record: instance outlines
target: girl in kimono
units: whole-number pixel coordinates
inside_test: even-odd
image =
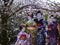
[[[57,27],[57,22],[53,15],[51,15],[49,24],[54,26],[51,27],[53,27],[51,32],[53,32],[49,34],[51,34],[54,33],[55,37],[49,36],[53,39],[51,39],[52,43],[51,41],[52,44],[50,44],[53,45],[53,44],[56,45],[57,45],[57,42],[59,34]],[[53,41],[54,38],[55,41]],[[56,43],[53,43],[54,42]]]
[[[30,45],[29,41],[30,37],[30,35],[25,32],[23,31],[25,31],[25,27],[21,27],[20,26],[21,30],[18,34],[17,36],[17,40],[15,44],[16,45]]]
[[[34,14],[30,13],[28,15],[28,21],[26,22],[27,30],[25,31],[29,32],[29,33],[31,36],[31,45],[37,45],[36,42],[37,44],[36,39],[36,33],[37,35],[36,25],[34,21],[33,20],[33,15]]]
[[[58,33],[56,29],[54,28],[54,24],[50,23],[48,26],[48,30],[47,33],[49,37],[49,45],[57,45],[57,38],[58,34],[56,33]]]
[[[45,45],[45,36],[44,32],[45,30],[46,24],[45,20],[44,20],[41,12],[39,10],[36,15],[37,18],[33,20],[36,22],[38,30],[37,35],[37,45]]]
[[[54,24],[54,28],[58,30],[57,27],[57,22],[53,15],[51,15],[50,18],[50,23],[53,23]]]

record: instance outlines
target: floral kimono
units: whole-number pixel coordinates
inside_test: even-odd
[[[33,20],[36,22],[37,29],[38,27],[37,36],[37,45],[45,45],[45,31],[44,33],[46,25],[46,21],[44,20],[42,15],[39,13],[37,13],[37,18]]]
[[[27,27],[26,32],[30,34],[31,36],[31,43],[29,44],[33,45],[37,45],[36,39],[37,33],[36,25],[34,21],[29,17],[30,18],[26,23]]]
[[[16,45],[30,45],[29,41],[30,35],[23,31],[19,32],[19,34],[17,36],[17,40],[15,44]]]
[[[41,22],[44,20],[39,20],[39,22],[36,18],[35,20],[37,25],[38,30],[37,33],[37,45],[44,45],[45,43],[45,27],[43,23]]]
[[[58,36],[57,32],[58,33],[56,29],[52,28],[54,27],[54,24],[50,24],[48,25],[48,29],[47,33],[49,37],[49,45],[57,45],[57,34]]]
[[[18,44],[19,45],[29,45],[27,40],[20,40]]]

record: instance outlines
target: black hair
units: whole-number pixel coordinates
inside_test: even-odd
[[[51,15],[50,18],[55,16],[53,15]]]
[[[52,15],[51,15],[52,17],[54,16]]]
[[[41,13],[42,16],[42,13],[43,12],[39,11],[35,14],[38,15],[36,14]]]
[[[21,26],[19,26],[19,28],[21,31],[23,27]]]
[[[33,18],[33,12],[30,17]],[[29,17],[29,14],[28,15]]]
[[[43,20],[42,18],[39,22],[39,23],[43,25]]]

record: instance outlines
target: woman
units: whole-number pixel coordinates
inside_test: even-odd
[[[39,10],[36,14],[36,16],[37,18],[33,20],[36,22],[38,30],[37,35],[37,45],[45,45],[45,34],[44,33],[46,25],[46,21],[44,20],[41,12]]]
[[[30,37],[30,35],[25,32],[25,27],[21,26],[20,27],[21,31],[19,32],[17,36],[17,40],[15,44],[16,45],[30,45],[29,41]]]
[[[36,42],[36,33],[37,35],[36,25],[34,21],[33,20],[33,15],[34,14],[30,13],[28,15],[28,21],[26,23],[27,29],[27,33],[28,31],[31,36],[31,45],[37,45]]]
[[[47,33],[49,37],[49,45],[57,45],[57,38],[58,34],[56,33],[58,33],[56,29],[54,28],[54,24],[50,23],[48,26],[48,30]]]

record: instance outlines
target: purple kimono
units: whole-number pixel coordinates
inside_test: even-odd
[[[49,45],[57,45],[57,41],[58,31],[55,27],[54,29],[55,25],[53,24],[48,24],[50,25],[47,25],[51,27],[49,28],[47,32],[47,33],[49,37],[49,41],[50,41]],[[49,30],[50,29],[51,28],[51,30]]]

